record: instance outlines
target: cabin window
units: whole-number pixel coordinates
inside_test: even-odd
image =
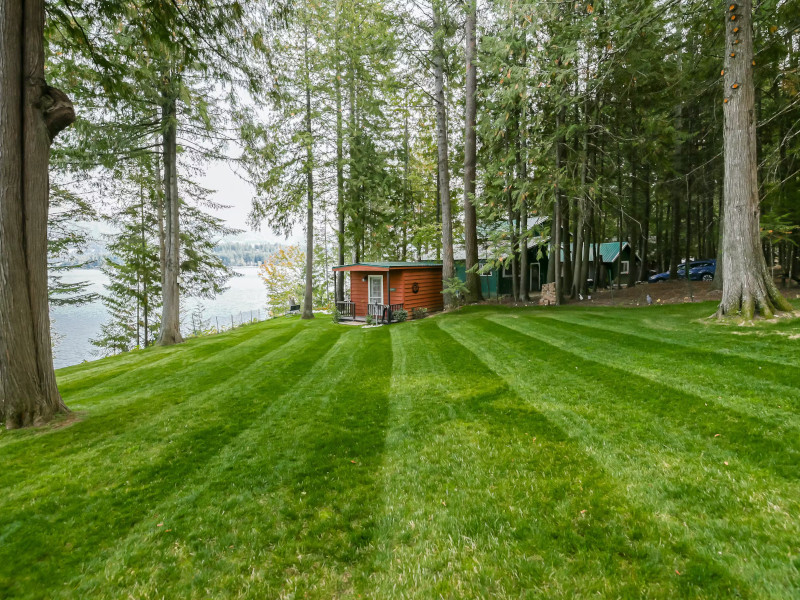
[[[489,271],[483,272],[480,273],[480,276],[485,277],[492,277],[493,273],[493,270],[490,269]]]
[[[629,274],[629,269],[630,269],[629,265],[629,261],[621,261],[621,274]]]
[[[508,268],[508,270],[505,265],[504,265],[502,269],[502,276],[505,278],[511,278],[512,276],[512,269]]]
[[[383,275],[369,275],[369,304],[383,304]]]

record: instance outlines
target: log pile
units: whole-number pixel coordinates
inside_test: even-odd
[[[556,302],[556,293],[555,282],[551,282],[553,283],[542,284],[541,297],[539,301],[539,305],[554,305]]]

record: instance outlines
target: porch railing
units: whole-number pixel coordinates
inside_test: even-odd
[[[336,301],[336,308],[340,316],[340,318],[345,319],[355,320],[355,303],[347,301]]]
[[[371,315],[378,322],[391,323],[393,312],[403,308],[403,304],[393,304],[389,305],[376,303],[374,304],[368,304],[368,315]]]

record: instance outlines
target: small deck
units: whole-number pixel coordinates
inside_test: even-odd
[[[372,316],[376,323],[392,323],[392,316],[395,311],[403,309],[403,304],[381,304],[375,303],[367,305],[367,315]],[[362,315],[356,316],[356,303],[348,301],[336,302],[336,308],[339,313],[341,320],[360,321],[366,321],[366,315]]]

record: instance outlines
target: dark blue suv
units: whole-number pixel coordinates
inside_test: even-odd
[[[691,261],[689,271],[689,279],[696,281],[710,281],[714,279],[716,267],[716,259],[709,259],[705,260]],[[649,276],[648,283],[657,283],[669,280],[670,276],[669,272],[665,272]],[[686,276],[686,264],[681,264],[678,268],[678,278],[683,280]]]

